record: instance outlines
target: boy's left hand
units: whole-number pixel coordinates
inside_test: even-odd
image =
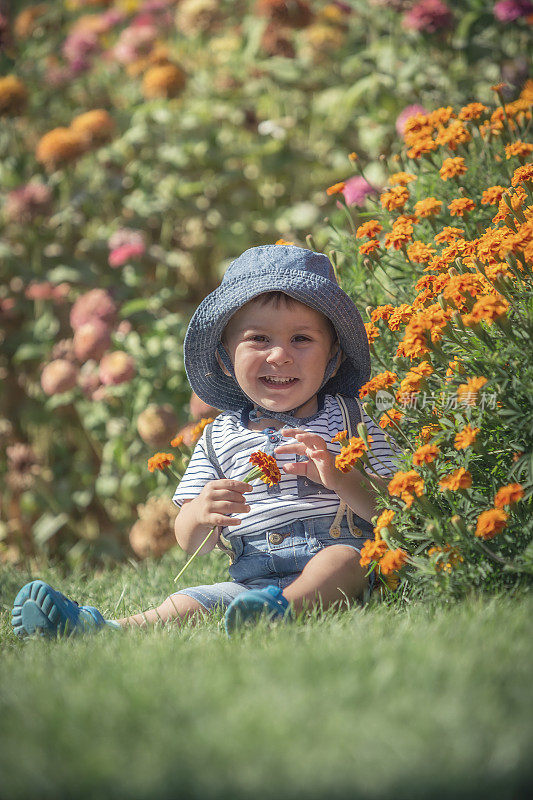
[[[284,428],[281,432],[283,436],[295,438],[296,442],[280,445],[273,450],[277,454],[296,454],[305,456],[308,460],[295,462],[283,465],[283,471],[290,475],[305,475],[311,480],[322,484],[327,488],[335,491],[336,484],[341,473],[335,468],[335,456],[327,448],[325,440],[319,435],[303,431],[298,428],[294,429]]]

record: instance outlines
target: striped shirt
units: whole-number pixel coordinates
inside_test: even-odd
[[[279,488],[271,489],[262,481],[254,482],[253,491],[244,497],[251,510],[239,516],[242,521],[239,527],[222,527],[222,533],[227,539],[233,534],[259,533],[288,523],[292,520],[336,514],[339,503],[339,496],[325,489],[321,494],[307,494],[302,497],[298,490],[297,476],[287,474],[282,470],[283,464],[296,461],[294,454],[274,454],[282,475]],[[215,418],[212,430],[213,446],[222,470],[228,479],[243,480],[252,467],[249,461],[252,452],[259,450],[270,452],[275,445],[269,442],[266,432],[249,430],[246,426],[241,412],[226,412]],[[219,477],[208,457],[204,433],[197,444],[185,473],[173,497],[174,504],[181,507],[183,500],[196,498],[206,483]],[[335,455],[340,452],[340,444],[331,442],[332,437],[344,429],[342,410],[332,395],[325,395],[323,407],[314,418],[305,424],[305,430],[319,435],[326,441],[328,450]],[[395,454],[401,452],[394,441],[392,450],[384,438],[384,433],[362,410],[364,423],[371,438],[371,448],[368,452],[369,461],[380,475],[389,478],[399,467]],[[371,470],[365,466],[366,471],[372,475]]]

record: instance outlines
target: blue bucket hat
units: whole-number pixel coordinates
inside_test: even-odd
[[[249,406],[251,402],[233,377],[224,374],[215,355],[222,350],[221,341],[222,332],[234,313],[246,303],[261,294],[276,291],[280,291],[326,316],[335,328],[343,355],[340,365],[335,375],[326,378],[322,391],[332,394],[339,393],[349,397],[358,396],[360,387],[369,380],[371,371],[368,339],[361,317],[353,301],[338,285],[331,263],[326,255],[292,245],[267,245],[248,249],[230,264],[220,285],[202,301],[190,321],[184,341],[184,360],[186,372],[192,389],[206,403],[221,410],[236,411]]]

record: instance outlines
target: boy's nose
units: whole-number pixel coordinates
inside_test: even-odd
[[[281,345],[271,347],[266,360],[270,363],[285,363],[291,360],[290,354],[286,348]]]

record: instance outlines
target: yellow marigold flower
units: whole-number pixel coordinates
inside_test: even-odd
[[[485,539],[491,539],[505,528],[507,524],[508,516],[506,512],[501,509],[496,508],[492,508],[483,512],[478,516],[477,521],[475,536]]]
[[[209,423],[213,422],[213,418],[202,418],[192,430],[190,435],[193,442],[196,442],[201,436],[205,428]]]
[[[371,322],[374,323],[380,319],[387,320],[392,312],[396,309],[392,304],[387,304],[385,305],[379,306],[371,312]]]
[[[374,528],[374,534],[378,540],[378,535],[382,529],[387,527],[391,522],[395,514],[395,510],[385,509],[380,515],[377,520],[376,525]]]
[[[410,260],[419,263],[428,263],[436,251],[428,245],[420,241],[414,241],[407,249],[407,255]]]
[[[477,395],[480,389],[487,383],[487,379],[483,377],[475,377],[467,380],[466,384],[461,384],[457,389],[457,396],[459,400],[469,405],[475,405],[477,399]]]
[[[347,444],[341,448],[341,452],[335,457],[335,467],[344,473],[351,471],[356,461],[360,459],[364,452],[368,449],[363,441],[360,437],[352,437]],[[372,440],[372,437],[368,436],[369,444]]]
[[[493,324],[494,320],[506,314],[509,307],[508,301],[500,295],[491,294],[478,299],[473,307],[471,313],[463,317],[464,325],[469,326],[478,323],[483,320],[489,325]]]
[[[445,181],[451,178],[462,175],[467,172],[467,168],[463,157],[454,157],[445,159],[439,171],[441,179]]]
[[[148,467],[149,471],[153,473],[156,469],[162,471],[167,467],[169,467],[174,460],[174,455],[166,453],[157,453],[148,460]]]
[[[371,323],[363,323],[364,325],[368,340],[370,345],[377,338],[380,336],[380,331],[376,326]]]
[[[173,447],[180,447],[184,442],[184,436],[180,434],[173,439],[171,440],[170,445]]]
[[[462,229],[455,227],[450,226],[446,226],[439,233],[435,235],[434,239],[437,244],[442,244],[454,241],[458,238],[464,238],[465,233]]]
[[[161,97],[170,98],[175,97],[181,93],[185,86],[186,82],[186,75],[179,67],[174,64],[170,64],[155,65],[149,68],[146,72],[143,78],[141,88],[142,93],[145,98],[149,99]]]
[[[409,183],[417,179],[417,176],[403,171],[401,171],[390,176],[388,183],[392,186],[405,186]]]
[[[517,186],[518,184],[533,181],[533,163],[529,163],[519,167],[514,171],[511,183],[513,187]]]
[[[360,566],[368,566],[372,561],[377,561],[385,554],[388,549],[388,545],[383,540],[379,539],[380,540],[366,540],[361,551]]]
[[[11,74],[4,77],[0,77],[0,116],[17,116],[23,113],[26,107],[28,98],[28,91],[25,85],[19,78]]]
[[[279,239],[274,243],[277,245],[294,246],[295,244],[294,242],[285,240],[283,239]]]
[[[382,225],[376,220],[371,219],[365,222],[357,228],[356,234],[356,238],[361,238],[365,237],[372,238],[374,237],[383,230]]]
[[[442,201],[438,200],[434,197],[430,197],[416,202],[414,208],[414,212],[418,217],[423,218],[429,217],[440,213],[442,206]]]
[[[386,371],[377,375],[361,387],[359,393],[359,397],[362,398],[381,389],[385,389],[394,384],[397,380],[397,375],[389,371]]]
[[[505,146],[506,159],[509,159],[515,156],[519,158],[525,158],[530,155],[533,151],[533,143],[527,143],[519,140],[509,144]]]
[[[517,483],[514,483],[501,487],[498,491],[495,497],[494,504],[495,508],[502,508],[503,506],[512,504],[518,502],[524,495],[524,490],[521,484]]]
[[[36,159],[40,162],[44,164],[47,169],[53,170],[64,164],[75,160],[85,152],[85,146],[83,138],[79,133],[69,128],[61,127],[57,127],[46,134],[38,141],[36,152]]]
[[[379,241],[375,239],[372,239],[359,246],[359,253],[362,255],[366,255],[370,254],[379,249],[380,245]]]
[[[463,121],[474,120],[478,119],[485,113],[489,111],[488,107],[478,102],[472,102],[463,107],[458,114],[458,118]]]
[[[424,463],[432,463],[440,453],[440,449],[434,444],[425,444],[418,448],[413,454],[413,465],[418,466]]]
[[[344,431],[340,431],[331,438],[331,443],[339,442],[344,445],[348,444],[347,431],[348,430],[342,430]]]
[[[394,423],[398,423],[404,415],[396,409],[392,408],[387,410],[387,412],[382,415],[378,422],[379,426],[383,429]]]
[[[408,557],[406,552],[401,549],[397,549],[393,551],[391,549],[385,553],[379,562],[379,568],[382,573],[386,575],[399,570],[407,563]]]
[[[463,197],[452,200],[448,207],[452,216],[462,216],[466,213],[471,211],[475,208],[475,204],[471,199],[466,197]]]
[[[481,199],[481,205],[494,205],[498,203],[506,191],[505,187],[498,185],[494,185],[496,186],[488,187],[483,193]]]
[[[388,211],[392,211],[396,209],[403,208],[410,196],[408,189],[403,186],[397,186],[381,194],[380,199],[382,207]]]
[[[281,473],[273,456],[268,455],[261,451],[257,451],[252,453],[249,460],[259,470],[260,474],[257,475],[261,480],[270,486],[277,484],[281,479]]]
[[[70,129],[80,134],[84,142],[88,146],[97,146],[110,141],[115,133],[115,123],[107,111],[103,109],[96,109],[84,113],[74,118],[71,123]]]
[[[332,195],[342,193],[345,187],[345,182],[338,182],[331,186],[326,190],[327,195],[331,196]]]
[[[439,486],[442,491],[446,490],[455,491],[466,488],[470,488],[472,484],[472,477],[470,473],[462,467],[461,467],[439,481]]]
[[[472,428],[471,426],[467,425],[455,435],[454,444],[455,449],[460,450],[465,449],[471,445],[475,440],[481,428]]]

